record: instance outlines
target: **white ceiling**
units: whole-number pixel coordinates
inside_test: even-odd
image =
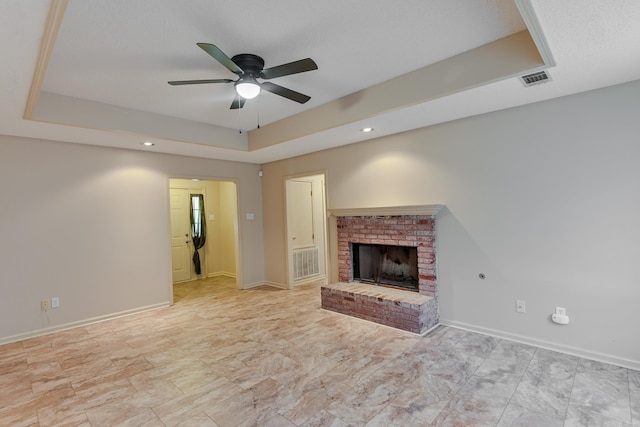
[[[264,127],[301,112],[309,111],[358,91],[382,83],[526,29],[514,0],[407,0],[400,2],[359,0],[274,0],[269,2],[142,0],[69,0],[41,90],[50,93],[242,131],[245,137],[259,123]],[[363,119],[308,133],[269,147],[251,151],[185,142],[179,138],[161,138],[114,129],[104,130],[22,119],[36,66],[50,1],[3,0],[0,4],[0,54],[4,57],[0,82],[0,134],[5,134],[144,150],[140,142],[147,138],[156,143],[154,151],[259,163],[501,109],[629,81],[640,79],[640,2],[636,0],[521,0],[518,4],[530,7],[557,65],[549,70],[554,81],[526,89],[515,77],[419,103],[377,113]],[[235,76],[196,46],[196,42],[214,43],[230,57],[241,52],[262,55],[268,67],[308,57],[314,58],[320,69],[272,81],[311,96],[311,101],[302,105],[266,92],[239,111],[228,109],[234,94],[232,84],[169,86],[168,80],[231,78]],[[365,135],[357,130],[367,124],[377,130]]]

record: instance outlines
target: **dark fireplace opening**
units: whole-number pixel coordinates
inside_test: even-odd
[[[371,244],[351,243],[351,249],[353,272],[353,277],[355,281],[374,283],[378,285],[396,287],[414,291],[419,291],[417,247],[411,247]]]

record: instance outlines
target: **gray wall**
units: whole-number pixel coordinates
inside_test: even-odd
[[[328,209],[363,207],[415,205],[441,203],[447,206],[439,215],[437,230],[440,318],[445,323],[640,369],[640,341],[637,330],[640,322],[640,228],[637,217],[640,212],[640,81],[488,114],[264,165],[263,192],[264,204],[267,281],[284,283],[283,176],[326,169]],[[556,306],[565,307],[572,322],[566,326],[554,325],[549,318]],[[527,314],[515,313],[515,299],[526,300]],[[487,274],[485,281],[478,278],[480,272]]]
[[[204,179],[234,179],[238,184],[240,219],[240,242],[242,259],[251,261],[243,263],[237,278],[243,287],[263,283],[264,275],[261,186],[256,165],[19,138],[0,135],[0,223],[2,227],[0,242],[0,343],[89,320],[168,304],[171,299],[171,276],[169,198],[169,177],[196,177]],[[62,306],[43,315],[40,310],[40,300],[59,297]],[[247,211],[255,214],[255,221],[245,221]]]

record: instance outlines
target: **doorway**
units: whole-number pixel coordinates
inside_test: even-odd
[[[233,278],[236,283],[239,269],[237,186],[234,181],[198,180],[171,178],[170,184],[171,253],[172,257],[172,275],[174,284],[200,279],[222,276]],[[192,225],[194,215],[201,216],[204,221],[201,225]],[[196,246],[199,243],[198,256],[194,257]],[[206,230],[204,242],[201,236],[202,230]],[[199,269],[197,268],[195,258],[199,259]]]
[[[285,181],[287,252],[288,278],[288,288],[314,281],[327,281],[326,219],[325,184],[325,177],[324,173],[310,175],[289,177]]]

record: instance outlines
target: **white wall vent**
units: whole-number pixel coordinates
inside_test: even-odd
[[[296,280],[320,274],[319,273],[319,252],[317,247],[294,250],[293,255],[294,279]]]
[[[524,86],[527,87],[548,82],[551,81],[551,77],[546,70],[526,75],[519,77]]]

